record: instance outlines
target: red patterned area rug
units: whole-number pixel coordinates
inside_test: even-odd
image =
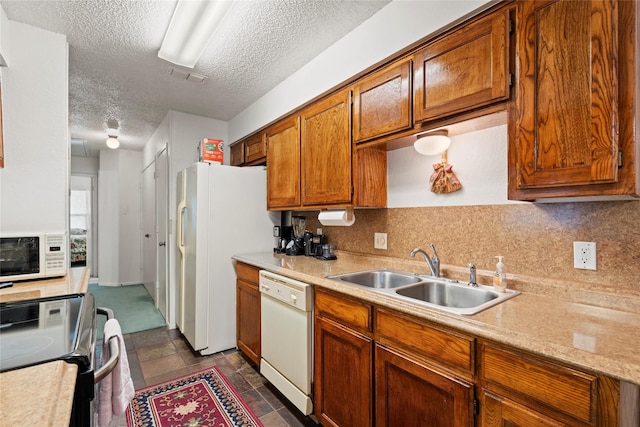
[[[127,422],[129,427],[169,427],[186,426],[191,427],[212,426],[221,427],[232,426],[263,427],[263,425],[248,407],[217,367],[213,367],[204,371],[154,386],[138,390],[127,411]]]

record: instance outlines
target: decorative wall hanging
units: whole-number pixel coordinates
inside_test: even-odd
[[[434,171],[429,180],[431,184],[431,191],[438,194],[455,192],[461,189],[462,185],[456,176],[453,171],[453,166],[447,163],[447,152],[446,150],[442,153],[441,162],[439,163],[433,164]]]

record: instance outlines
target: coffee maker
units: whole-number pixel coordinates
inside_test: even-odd
[[[295,215],[291,217],[292,231],[293,237],[291,241],[287,244],[285,254],[294,256],[299,255],[305,255],[305,245],[304,238],[306,222],[306,216]]]
[[[284,254],[287,250],[287,247],[293,239],[293,230],[291,224],[291,211],[281,211],[281,222],[280,226],[274,226],[274,237],[276,238],[275,242],[274,253]]]

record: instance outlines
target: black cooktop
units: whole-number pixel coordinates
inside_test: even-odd
[[[33,299],[4,303],[0,303],[0,372],[11,370],[56,360],[62,360],[80,365],[80,370],[90,369],[95,341],[95,304],[92,294],[72,294],[63,296]]]

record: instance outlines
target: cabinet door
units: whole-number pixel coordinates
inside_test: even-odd
[[[300,206],[300,145],[299,116],[294,116],[285,119],[267,129],[266,133],[267,153],[267,209],[279,208],[296,207]]]
[[[264,133],[261,132],[251,136],[244,141],[245,151],[245,160],[246,164],[250,165],[254,165],[266,161],[266,143]]]
[[[508,11],[495,12],[494,14],[466,26],[426,46],[414,55],[414,122],[427,121],[482,107],[498,101],[505,100],[509,97],[509,64]]]
[[[237,308],[236,312],[237,318],[237,344],[239,349],[249,357],[256,365],[260,365],[261,349],[261,323],[260,318],[261,314],[260,293],[257,286],[241,280],[237,280],[236,290],[237,304]]]
[[[324,426],[361,427],[370,427],[372,423],[372,364],[373,348],[372,339],[355,331],[330,320],[316,316],[315,330],[315,415]]]
[[[350,119],[350,90],[344,90],[317,102],[303,111],[301,116],[302,204],[307,206],[350,203],[352,194],[352,151],[350,133],[351,124]]]
[[[230,166],[240,166],[244,164],[245,152],[245,144],[241,141],[230,146]]]
[[[411,79],[412,65],[411,58],[406,58],[373,74],[354,84],[353,89],[353,137],[355,142],[363,141],[412,127],[412,91]]]
[[[590,185],[615,182],[618,178],[618,90],[617,62],[618,58],[618,14],[616,1],[533,1],[520,3],[517,31],[517,55],[518,82],[516,100],[509,119],[514,121],[513,134],[510,138],[510,198],[527,199],[517,194],[518,190]],[[580,189],[575,190],[558,196],[580,195]],[[542,191],[534,194],[543,197]]]
[[[483,391],[481,394],[481,400],[480,404],[481,412],[481,425],[484,427],[502,427],[506,426],[519,427],[558,427],[565,426],[566,424],[555,420],[528,408],[520,405],[505,398]]]
[[[376,410],[376,427],[390,426],[416,427],[427,426],[450,427],[473,426],[473,385],[445,375],[420,362],[380,345],[376,344],[375,354]]]

